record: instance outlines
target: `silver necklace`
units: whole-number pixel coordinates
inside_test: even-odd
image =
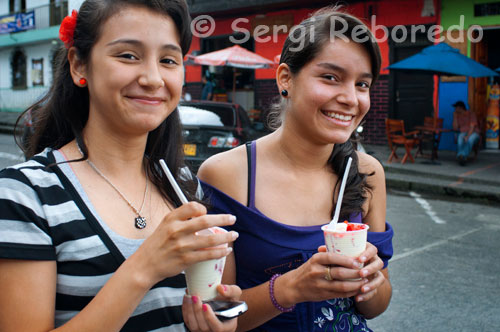
[[[148,192],[148,184],[149,182],[146,174],[146,185],[143,199],[141,207],[138,211],[125,196],[99,169],[87,158],[86,161],[96,173],[102,177],[121,197],[131,208],[137,216],[134,220],[134,224],[137,229],[144,229],[147,225],[146,218],[141,216],[141,213],[145,204],[146,197]],[[79,146],[77,145],[79,150],[82,155],[84,155]]]

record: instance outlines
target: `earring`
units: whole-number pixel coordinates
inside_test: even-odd
[[[283,97],[287,97],[288,95],[288,91],[285,89],[284,88],[281,92],[281,94]]]
[[[79,83],[83,86],[84,86],[88,83],[87,82],[85,78],[81,78],[79,81]]]

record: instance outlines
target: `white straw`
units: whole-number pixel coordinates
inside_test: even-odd
[[[187,199],[183,193],[175,179],[169,169],[167,165],[163,159],[160,159],[160,164],[162,168],[178,197],[182,204],[188,203]]]
[[[330,227],[333,227],[338,221],[340,210],[342,203],[343,195],[345,188],[352,160],[352,159],[353,158],[349,157],[342,181],[341,186],[338,197],[334,216],[331,222],[330,223]]]

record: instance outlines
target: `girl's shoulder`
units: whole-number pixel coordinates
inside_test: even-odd
[[[199,179],[213,186],[238,201],[242,202],[246,200],[246,192],[248,177],[248,171],[247,154],[245,144],[238,147],[212,156],[205,161],[200,167],[197,174]]]
[[[379,160],[372,156],[368,154],[363,152],[357,151],[356,153],[358,157],[359,163],[358,168],[360,173],[369,174],[375,173],[374,175],[378,176],[380,175],[384,176],[384,170],[383,166]]]

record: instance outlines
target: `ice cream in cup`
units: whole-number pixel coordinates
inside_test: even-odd
[[[324,231],[325,243],[328,251],[355,258],[360,256],[364,252],[366,248],[368,225],[360,223],[348,223],[347,221],[343,223],[329,224],[325,225],[320,228]]]
[[[185,270],[188,293],[190,295],[195,295],[200,297],[202,301],[213,300],[218,294],[216,288],[221,282],[224,268],[226,256],[221,258],[204,261],[192,265]],[[214,227],[196,233],[199,236],[203,236],[228,232],[224,229],[219,227]],[[220,245],[221,246],[201,249],[204,250],[210,250],[216,248],[227,248],[227,243]]]

